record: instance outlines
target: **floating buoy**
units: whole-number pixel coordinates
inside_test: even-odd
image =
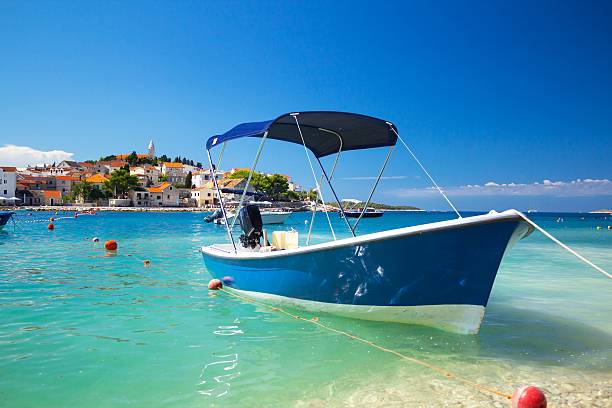
[[[95,237],[91,240],[94,242],[99,242],[99,238],[97,237]]]
[[[112,251],[116,251],[118,247],[118,245],[116,241],[112,240],[107,240],[104,245],[106,250]]]
[[[150,266],[150,262],[149,260],[145,260],[143,261],[144,267],[148,267]]]
[[[512,408],[547,408],[547,401],[545,396],[543,392],[538,388],[534,386],[524,386],[517,389],[514,393],[512,397]]]
[[[54,230],[54,225],[53,223],[49,223],[47,228],[49,229],[47,230]]]
[[[221,280],[217,279],[213,279],[209,281],[208,288],[210,290],[218,290],[223,288],[223,284]]]
[[[610,230],[612,230],[612,225],[608,225],[607,229]]]
[[[54,221],[54,217],[50,217],[49,221],[52,222]]]

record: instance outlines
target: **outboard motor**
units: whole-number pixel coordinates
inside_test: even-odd
[[[257,205],[247,205],[241,209],[238,214],[238,219],[240,223],[243,233],[240,237],[240,242],[244,248],[256,248],[260,243],[260,239],[264,233],[262,227],[263,225],[261,215]]]
[[[215,221],[215,220],[223,217],[223,213],[221,209],[217,209],[213,214],[209,215],[204,218],[204,221],[208,223]]]

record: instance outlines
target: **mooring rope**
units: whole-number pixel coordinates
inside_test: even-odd
[[[401,359],[421,366],[429,369],[447,378],[455,380],[462,383],[473,387],[479,391],[486,394],[491,394],[505,398],[509,400],[512,399],[512,395],[506,393],[483,385],[475,382],[444,369],[418,359],[413,357],[408,356],[397,351],[377,344],[372,341],[361,338],[345,331],[335,329],[320,322],[317,316],[309,319],[291,313],[281,308],[270,305],[245,296],[240,295],[232,291],[222,288],[218,289],[229,295],[244,301],[262,306],[274,311],[279,312],[294,319],[310,323],[328,331],[335,333],[360,342],[384,352],[394,355]]]
[[[444,198],[451,207],[456,214],[457,214],[458,218],[463,218],[459,212],[446,195],[443,190],[436,182],[434,179],[426,169],[407,144],[400,136],[393,126],[389,123],[391,129],[396,135],[400,141],[404,146],[417,163],[427,176],[438,191]]]
[[[612,275],[600,267],[596,265],[585,257],[574,250],[567,245],[563,243],[549,233],[537,224],[522,213],[517,211],[521,218],[525,220],[529,224],[555,243],[557,244],[582,261],[607,277],[612,279]]]

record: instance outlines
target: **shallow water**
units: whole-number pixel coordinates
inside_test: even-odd
[[[227,240],[223,228],[202,222],[202,213],[105,213],[56,220],[54,232],[46,229],[49,213],[18,213],[16,228],[10,225],[0,232],[0,407],[131,406],[201,407],[206,406],[449,406],[509,406],[503,398],[493,397],[360,343],[255,305],[206,290],[209,276],[197,251],[201,245]],[[612,399],[612,282],[573,258],[536,232],[516,246],[502,262],[480,334],[473,336],[454,335],[430,328],[361,321],[323,315],[318,318],[328,326],[346,331],[508,393],[525,382],[543,386],[553,406],[606,406]],[[535,214],[535,221],[607,270],[612,270],[612,232],[604,228],[612,223],[611,216],[580,214]],[[382,219],[362,220],[361,233],[452,218],[448,213],[397,213],[387,213]],[[296,228],[304,240],[310,213],[293,214],[285,228]],[[326,216],[318,213],[314,234],[315,240],[328,239]],[[110,257],[102,247],[107,238],[119,241],[118,253]],[[339,235],[347,235],[342,221],[334,213],[330,217]],[[152,263],[147,269],[142,265],[145,259]],[[91,242],[96,235],[101,243]]]

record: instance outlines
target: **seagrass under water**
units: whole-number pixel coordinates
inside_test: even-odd
[[[507,404],[371,348],[249,303],[209,293],[206,287],[209,278],[197,249],[202,245],[227,240],[224,229],[202,222],[203,214],[107,213],[57,221],[54,232],[45,228],[50,214],[35,213],[30,217],[20,212],[16,229],[9,225],[0,234],[0,407],[118,406],[372,406],[490,406]],[[479,336],[455,335],[428,328],[353,320],[323,315],[317,317],[324,323],[445,368],[478,382],[510,391],[525,382],[542,385],[555,405],[595,406],[611,397],[612,319],[612,284],[536,233],[517,245],[503,261]],[[606,215],[555,214],[534,216],[535,221],[606,269],[612,270],[612,232],[605,229],[612,219]],[[452,218],[452,213],[388,213],[380,219],[362,220],[361,233]],[[293,214],[284,228],[296,228],[304,239],[310,214]],[[328,239],[327,222],[320,213],[314,231],[316,240]],[[120,242],[116,256],[107,256],[102,244],[107,238]],[[332,214],[337,233],[347,235],[344,222]],[[150,260],[152,266],[144,268],[144,259]],[[101,243],[91,242],[96,235]]]

